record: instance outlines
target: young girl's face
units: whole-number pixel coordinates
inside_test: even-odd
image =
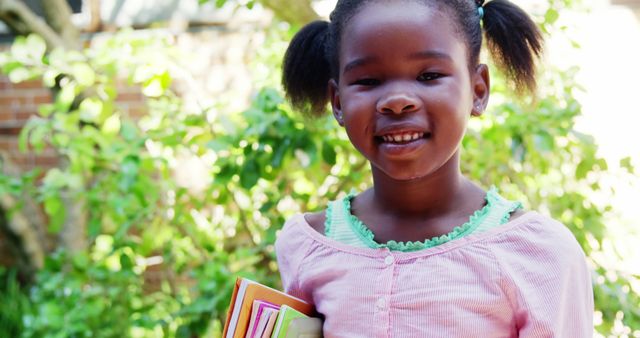
[[[373,170],[379,170],[393,179],[406,180],[432,175],[447,164],[457,164],[458,149],[466,129],[467,120],[471,114],[479,114],[480,109],[473,110],[476,105],[484,106],[488,90],[488,79],[485,65],[470,71],[466,46],[447,13],[411,1],[402,3],[394,2],[367,4],[349,21],[343,31],[339,56],[340,74],[338,83],[332,82],[331,89],[332,105],[336,118],[345,128],[352,143],[372,164]]]

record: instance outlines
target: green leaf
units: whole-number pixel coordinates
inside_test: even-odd
[[[103,109],[103,102],[95,98],[87,98],[82,101],[79,106],[79,112],[80,120],[90,123],[99,123],[99,118]]]
[[[45,118],[49,117],[51,114],[55,112],[55,108],[54,108],[53,104],[43,104],[38,107],[38,112],[40,115],[41,116]]]
[[[559,12],[552,8],[549,8],[545,14],[545,24],[547,24],[551,25],[555,23],[559,17]]]
[[[121,268],[124,270],[131,270],[134,265],[132,260],[130,256],[129,258],[129,255],[125,253],[122,253],[120,256],[120,260]]]
[[[257,182],[260,176],[259,172],[260,172],[259,168],[256,162],[250,159],[248,159],[244,166],[240,175],[240,183],[243,188],[248,190],[252,188]]]
[[[11,59],[8,52],[0,52],[0,69],[1,69],[7,64],[11,61]]]
[[[76,96],[76,86],[71,82],[66,83],[68,84],[63,85],[59,92],[56,96],[55,100],[54,105],[57,111],[65,112],[69,110]]]
[[[47,87],[52,88],[56,86],[56,80],[60,75],[61,74],[59,70],[51,68],[48,68],[44,73],[42,77],[43,84]]]
[[[137,139],[138,135],[138,130],[134,123],[130,121],[125,120],[121,122],[120,133],[125,140],[128,141],[132,141]]]
[[[576,168],[575,177],[579,180],[586,178],[587,174],[591,171],[594,165],[593,159],[589,158],[588,158],[581,161]]]
[[[598,159],[596,163],[599,169],[603,171],[607,171],[608,169],[608,164],[606,160],[601,158],[602,159]]]
[[[107,134],[108,135],[114,135],[118,134],[121,128],[121,124],[120,117],[118,114],[114,114],[110,116],[109,116],[104,123],[101,129],[103,133]]]
[[[336,152],[333,146],[333,145],[328,142],[324,141],[322,145],[322,157],[324,161],[328,164],[332,166],[336,164]]]
[[[11,82],[16,83],[22,82],[31,79],[34,75],[27,68],[21,67],[20,68],[16,68],[11,71],[8,75]]]
[[[96,76],[94,71],[88,64],[84,63],[77,63],[73,65],[72,70],[72,75],[80,86],[88,87],[94,84]]]
[[[50,126],[48,121],[43,119],[37,118],[31,118],[23,128],[20,133],[19,140],[19,148],[21,152],[27,152],[29,143],[33,147],[36,152],[42,151],[45,145],[45,138],[49,135],[50,131]]]
[[[25,38],[21,37],[16,38],[11,48],[11,53],[14,58],[21,63],[38,65],[42,63],[42,59],[46,51],[46,43],[39,35],[31,34]]]
[[[554,140],[552,136],[547,132],[541,131],[534,136],[534,143],[536,147],[537,150],[541,152],[548,152],[554,149]]]
[[[162,83],[160,79],[155,78],[145,83],[142,90],[143,94],[149,97],[157,97],[161,96],[164,92],[164,87],[163,89]]]
[[[50,221],[48,230],[52,233],[58,233],[62,228],[65,219],[66,213],[63,202],[58,196],[53,195],[45,198],[44,201],[44,208],[46,213],[49,217]]]
[[[620,167],[626,169],[629,173],[633,174],[635,173],[635,169],[632,163],[632,161],[631,157],[626,157],[622,159],[621,159],[619,163]]]

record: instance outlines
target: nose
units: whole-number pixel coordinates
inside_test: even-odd
[[[388,114],[399,114],[411,112],[418,110],[421,106],[421,102],[416,96],[409,93],[405,91],[395,91],[391,93],[388,93],[379,99],[377,103],[377,111],[381,113]]]

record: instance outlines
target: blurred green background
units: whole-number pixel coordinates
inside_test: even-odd
[[[0,212],[0,337],[219,337],[236,276],[243,276],[280,288],[273,244],[283,222],[295,213],[316,210],[352,188],[363,189],[371,183],[365,160],[356,153],[331,117],[307,121],[286,104],[279,84],[281,59],[289,39],[306,22],[328,14],[333,1],[268,0],[132,1],[34,1],[0,0],[0,21],[5,23],[4,43],[0,47]],[[608,2],[585,3],[569,0],[518,1],[533,15],[550,41],[541,70],[539,98],[515,99],[499,73],[493,72],[491,104],[485,116],[471,121],[464,143],[462,171],[485,187],[498,186],[504,195],[563,222],[579,240],[592,266],[596,306],[594,331],[598,337],[640,337],[640,280],[637,221],[633,202],[640,180],[635,170],[640,159],[633,133],[625,134],[632,122],[621,120],[616,96],[606,97],[607,89],[625,93],[624,85],[606,78],[615,69],[632,73],[633,68],[615,68],[622,55],[638,55],[639,27],[628,31],[627,51],[607,50],[608,65],[591,70],[605,79],[588,77],[592,62],[580,58],[586,48],[579,22],[593,23],[594,15],[615,7]],[[625,17],[638,26],[640,2],[626,1]],[[595,107],[603,117],[589,119],[583,112]],[[595,95],[607,101],[601,108],[592,100]],[[590,92],[593,83],[603,84],[598,93]]]

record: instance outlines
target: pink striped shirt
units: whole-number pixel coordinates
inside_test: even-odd
[[[312,229],[302,215],[296,215],[285,224],[276,242],[276,252],[285,291],[314,304],[318,312],[325,316],[324,337],[493,337],[591,337],[593,333],[593,297],[590,274],[583,252],[573,235],[563,225],[536,212],[528,212],[516,219],[483,233],[470,235],[432,248],[414,252],[406,252],[352,247],[328,238]]]

